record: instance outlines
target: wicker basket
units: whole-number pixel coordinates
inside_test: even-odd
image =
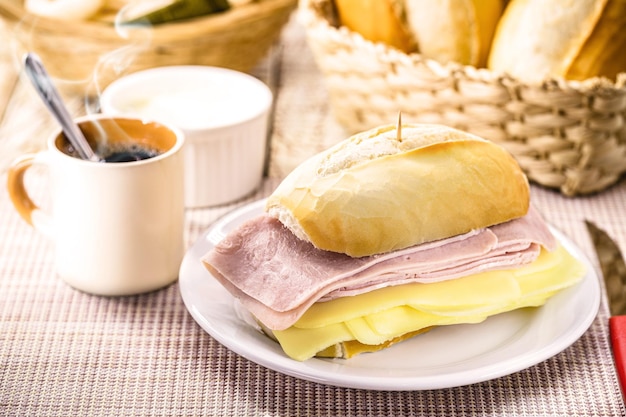
[[[226,12],[147,28],[116,30],[111,20],[98,19],[68,23],[35,16],[26,12],[23,7],[23,0],[0,0],[0,14],[11,27],[16,35],[18,53],[28,50],[38,53],[52,76],[63,82],[60,89],[83,94],[92,94],[94,86],[99,91],[121,75],[143,69],[166,65],[207,65],[225,67],[246,72],[250,70],[262,59],[279,36],[282,28],[297,5],[297,0],[259,0],[232,8]]]
[[[394,123],[400,110],[404,121],[444,124],[471,132],[501,144],[515,156],[531,181],[550,188],[558,189],[565,195],[580,195],[600,191],[617,182],[626,170],[626,73],[619,74],[615,83],[601,78],[578,82],[551,80],[538,85],[528,85],[505,75],[457,64],[443,65],[415,54],[406,54],[384,45],[370,42],[343,27],[336,27],[330,0],[300,0],[300,19],[306,30],[308,41],[317,64],[324,75],[329,90],[332,109],[339,122],[352,132],[364,130],[382,124]]]

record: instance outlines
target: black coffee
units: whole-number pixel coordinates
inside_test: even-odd
[[[103,152],[99,152],[104,161],[113,163],[122,162],[130,162],[144,160],[157,156],[160,152],[154,149],[145,147],[138,144],[128,144],[120,145],[107,149]]]
[[[159,150],[137,143],[118,143],[109,145],[95,146],[91,143],[92,148],[98,157],[102,162],[118,163],[119,162],[130,162],[144,160],[157,156],[161,153]],[[63,153],[76,158],[80,158],[78,153],[69,142],[65,141],[60,145],[60,149]]]

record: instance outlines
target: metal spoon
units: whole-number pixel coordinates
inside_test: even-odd
[[[101,160],[93,151],[83,134],[73,120],[63,102],[60,95],[53,84],[39,57],[34,53],[31,52],[26,54],[24,61],[25,71],[39,95],[48,109],[60,124],[65,135],[82,159],[98,162]]]

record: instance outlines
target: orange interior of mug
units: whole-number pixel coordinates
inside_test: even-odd
[[[79,123],[79,127],[94,151],[99,154],[104,149],[121,145],[128,145],[132,144],[155,150],[159,153],[163,153],[174,147],[177,141],[177,137],[176,133],[166,126],[155,122],[146,122],[136,119],[112,118],[96,119],[86,120]],[[64,153],[74,155],[71,147],[68,141],[63,134],[59,134],[55,141],[56,147]]]

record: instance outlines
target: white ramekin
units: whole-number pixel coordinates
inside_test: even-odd
[[[212,206],[227,203],[243,197],[255,190],[261,182],[267,153],[267,138],[269,118],[273,97],[270,89],[261,81],[251,75],[223,68],[202,66],[166,66],[136,72],[114,81],[103,92],[100,98],[100,106],[103,113],[114,115],[126,115],[174,124],[184,132],[186,140],[185,149],[185,206],[190,208]]]

